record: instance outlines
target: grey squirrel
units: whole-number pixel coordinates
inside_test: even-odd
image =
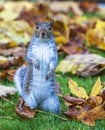
[[[52,112],[57,114],[60,113],[60,105],[58,97],[56,93],[56,88],[55,90],[56,84],[54,70],[56,67],[58,60],[57,50],[56,47],[53,35],[52,34],[52,29],[53,21],[49,22],[39,22],[39,20],[37,20],[35,21],[36,25],[35,31],[30,43],[27,51],[26,58],[27,66],[23,66],[18,69],[14,77],[14,81],[20,95],[26,104],[32,109],[39,108],[43,110]]]

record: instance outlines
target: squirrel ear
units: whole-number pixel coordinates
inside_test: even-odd
[[[35,16],[34,17],[34,21],[36,24],[36,26],[39,22],[38,18]]]
[[[50,23],[51,27],[52,25],[53,27],[54,21],[53,19]]]

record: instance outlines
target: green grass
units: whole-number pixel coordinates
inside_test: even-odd
[[[0,101],[0,130],[105,130],[105,121],[103,120],[97,120],[96,122],[96,126],[93,127],[87,126],[78,121],[74,120],[70,120],[64,121],[50,114],[46,113],[40,113],[39,111],[33,119],[23,119],[18,116],[15,112],[15,105],[19,97],[18,93],[17,92],[14,96],[10,96],[8,97],[10,101],[14,103],[15,104],[12,104],[2,99]],[[70,91],[68,87],[68,79],[69,77],[78,82],[78,84],[86,89],[87,93],[91,93],[90,92],[98,76],[90,77],[81,77],[76,75],[66,74],[57,73],[56,75],[57,79],[58,82],[60,83],[63,96],[64,95],[66,95],[70,93]],[[60,100],[61,108],[61,112],[60,116],[66,118],[63,114],[63,112],[67,110],[67,107],[66,107],[64,102],[63,99],[59,98]],[[6,85],[13,86],[15,85],[11,82],[4,80],[3,79],[2,84]],[[104,52],[97,49],[91,49],[92,52],[96,52],[104,56]],[[104,73],[100,75],[102,83],[103,82],[105,82],[105,73]],[[64,55],[59,55],[59,60],[62,60],[64,57]],[[12,119],[9,119],[7,118],[12,117]]]

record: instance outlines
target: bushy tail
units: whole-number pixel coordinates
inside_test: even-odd
[[[14,77],[14,81],[16,85],[16,89],[17,88],[20,95],[21,97],[22,95],[22,89],[23,79],[27,68],[25,67],[27,66],[23,66],[19,68],[16,72]]]

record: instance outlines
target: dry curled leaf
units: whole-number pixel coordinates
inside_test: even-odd
[[[16,105],[16,109],[15,110],[18,115],[23,118],[33,118],[35,116],[36,112],[36,111],[31,109],[30,107],[25,104],[23,99],[21,98],[20,98]]]
[[[12,95],[16,93],[17,89],[12,87],[1,85],[0,86],[0,97],[5,97],[9,94]]]
[[[86,76],[92,76],[97,74],[103,71],[104,69],[105,71],[105,58],[99,55],[95,54],[73,54],[75,55],[70,55],[65,58],[67,59],[62,60],[58,66],[57,65],[56,71],[59,72],[65,73],[68,72],[72,72],[70,73],[75,74],[80,75],[85,77]]]
[[[71,96],[63,96],[63,99],[68,102],[72,103],[74,105],[79,105],[84,103],[85,101],[86,100],[82,98],[78,98]]]

